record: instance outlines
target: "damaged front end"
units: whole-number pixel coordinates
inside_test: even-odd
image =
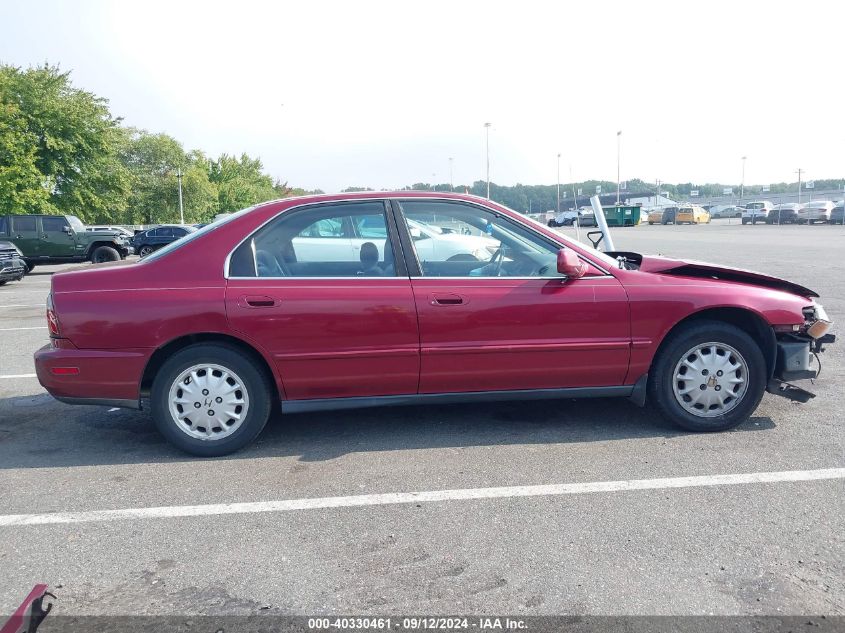
[[[767,391],[773,394],[782,396],[794,401],[806,402],[813,398],[814,394],[792,383],[797,380],[815,379],[821,371],[820,355],[825,349],[825,345],[835,342],[835,335],[828,333],[832,324],[821,304],[815,303],[803,309],[805,323],[801,326],[794,326],[791,331],[777,333],[777,350],[774,371],[767,385]]]

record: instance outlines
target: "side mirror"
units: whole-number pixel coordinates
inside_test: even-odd
[[[558,251],[557,260],[557,268],[558,272],[571,279],[578,279],[585,275],[587,268],[586,264],[582,261],[574,251],[570,249],[563,248]]]
[[[71,233],[71,227],[67,225],[64,225],[62,228],[63,232],[69,234]]]
[[[409,232],[413,240],[414,239],[421,239],[423,236],[422,231],[417,227],[409,227]]]

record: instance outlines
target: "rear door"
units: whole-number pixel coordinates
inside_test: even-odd
[[[11,230],[10,234],[12,239],[16,245],[22,252],[25,258],[37,259],[41,255],[40,244],[40,237],[38,231],[37,220],[37,216],[18,215],[16,216],[11,216]]]
[[[76,241],[66,218],[62,216],[41,216],[39,219],[41,227],[40,242],[40,255],[59,258],[69,258],[78,255],[83,256],[83,252],[77,253]]]
[[[594,267],[581,279],[567,280],[556,272],[558,245],[492,210],[460,202],[416,199],[398,201],[399,223],[429,224],[453,237],[463,237],[467,241],[459,256],[422,255],[416,249],[417,261],[408,262],[419,320],[421,352],[420,393],[460,392],[618,386],[623,384],[628,368],[630,340],[629,310],[626,292],[615,277]],[[497,246],[489,256],[476,246],[487,235]],[[409,230],[404,240],[415,245]]]
[[[397,234],[383,200],[322,203],[285,211],[249,237],[232,253],[227,274],[226,305],[230,326],[270,354],[283,381],[285,400],[314,399],[415,394],[419,377],[419,344],[416,310],[411,286],[403,261],[393,256],[399,251]],[[375,266],[365,264],[353,252],[342,227],[366,215],[369,231],[387,236]],[[330,240],[325,231],[337,232],[337,247],[320,240]]]

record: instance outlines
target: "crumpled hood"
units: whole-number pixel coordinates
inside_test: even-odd
[[[761,273],[704,262],[628,253],[609,254],[613,256],[623,256],[634,264],[639,257],[638,269],[643,272],[702,278],[709,278],[766,287],[791,293],[806,297],[819,297],[817,293],[810,289],[790,281]]]

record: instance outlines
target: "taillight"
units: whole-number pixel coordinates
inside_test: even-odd
[[[61,336],[59,321],[54,309],[52,299],[52,295],[48,293],[46,312],[48,327],[50,335],[58,337]]]

